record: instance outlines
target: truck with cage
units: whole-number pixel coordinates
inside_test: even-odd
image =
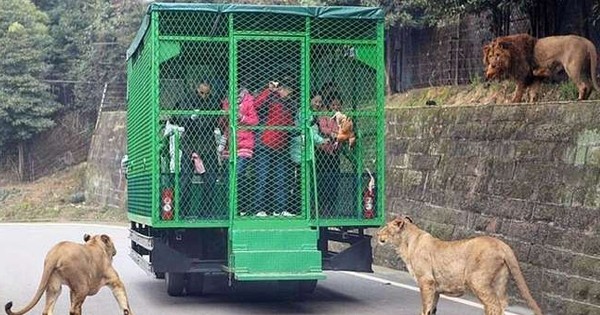
[[[272,281],[310,293],[328,269],[372,272],[371,236],[365,230],[380,227],[384,220],[384,114],[383,13],[379,8],[357,7],[318,7],[215,4],[152,3],[127,53],[127,187],[132,259],[145,270],[166,281],[167,292],[173,296],[202,293],[206,274],[225,274],[232,285],[246,281]]]

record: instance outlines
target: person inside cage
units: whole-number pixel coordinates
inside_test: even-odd
[[[254,131],[245,127],[258,125],[259,120],[254,105],[254,98],[250,92],[245,88],[241,88],[238,93],[237,102],[237,130],[236,135],[237,153],[237,165],[236,174],[239,182],[247,167],[254,154],[255,140]],[[230,155],[229,137],[230,133],[229,122],[228,117],[222,117],[220,122],[221,130],[224,131],[220,137],[218,145],[218,151],[225,162],[225,169],[228,170],[228,163]],[[230,107],[226,97],[222,103],[222,107],[226,112]],[[240,211],[243,216],[247,211]],[[244,201],[240,204],[246,204]]]
[[[195,216],[209,214],[214,204],[213,195],[213,187],[217,177],[218,163],[218,158],[216,150],[216,140],[214,136],[214,130],[217,125],[217,117],[204,112],[209,111],[220,110],[220,105],[217,97],[214,93],[210,84],[206,81],[202,81],[194,86],[194,91],[188,94],[181,100],[175,104],[175,110],[193,111],[193,114],[185,113],[175,113],[171,119],[174,124],[183,127],[183,131],[180,144],[182,153],[181,164],[181,210],[183,215]],[[210,196],[208,200],[199,200]]]
[[[280,129],[277,127],[294,126],[294,114],[299,105],[296,94],[288,78],[285,82],[270,81],[267,87],[255,98],[255,106],[258,111],[266,111],[264,119],[261,123],[266,127],[257,138],[257,145],[255,155],[257,178],[254,207],[257,216],[266,216],[270,214],[277,216],[287,209],[287,185],[290,169],[288,152],[289,140],[289,131]],[[275,195],[274,204],[269,208],[265,208],[265,197]]]
[[[309,143],[304,137],[303,139],[302,130],[298,130],[290,142],[290,158],[293,164],[294,173],[293,174],[294,181],[293,192],[291,200],[293,200],[293,206],[289,209],[300,208],[301,191],[301,173],[302,153],[303,147]],[[309,123],[310,128],[307,135],[311,139],[314,146],[318,148],[330,142],[330,140],[322,135],[319,129],[316,117],[311,113],[322,111],[322,96],[318,94],[311,98],[311,111],[308,112],[308,117],[306,118]],[[299,110],[296,116],[295,125],[298,127],[303,127],[302,122],[302,114]],[[314,156],[314,150],[310,149],[307,146],[306,154],[309,158]]]
[[[321,115],[316,118],[319,131],[330,140],[326,143],[318,147],[315,153],[317,180],[317,190],[321,213],[330,216],[335,214],[338,194],[338,189],[340,169],[340,148],[335,141],[339,131],[339,127],[334,119],[331,119],[331,115]],[[330,84],[325,84],[321,90],[321,95],[327,95],[323,97],[324,102],[323,111],[332,112],[340,111],[342,106],[340,94],[331,82]]]

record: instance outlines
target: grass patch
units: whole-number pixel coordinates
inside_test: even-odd
[[[499,104],[511,103],[516,89],[516,82],[508,80],[497,82],[483,81],[480,76],[472,77],[471,83],[466,85],[456,86],[446,86],[426,88],[409,90],[409,91],[388,96],[386,103],[386,108],[416,107],[427,106],[426,102],[430,100],[435,101],[436,105],[453,106]],[[566,81],[559,84],[553,83],[545,83],[541,84],[538,94],[538,102],[577,101],[578,93],[576,86],[570,81]],[[591,95],[590,99],[592,100],[600,98],[598,91],[594,91]],[[523,100],[525,101],[529,99],[528,95],[524,95]]]
[[[68,222],[72,221],[83,222],[93,222],[124,223],[128,222],[125,209],[101,207],[84,202],[74,203],[70,202],[72,195],[84,192],[84,181],[86,170],[86,163],[81,164],[29,183],[10,183],[0,188],[0,199],[3,205],[0,209],[0,222]]]

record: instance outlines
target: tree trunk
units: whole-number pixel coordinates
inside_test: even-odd
[[[25,178],[25,172],[24,151],[25,151],[23,142],[19,142],[17,146],[18,150],[18,177],[20,182],[23,182]]]

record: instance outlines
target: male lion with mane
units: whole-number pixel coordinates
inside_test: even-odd
[[[415,279],[420,289],[422,302],[422,308],[421,315],[431,315],[436,314],[439,295],[444,294],[451,296],[461,296],[468,288],[475,294],[484,306],[485,315],[502,315],[508,304],[506,290],[509,272],[511,273],[521,294],[536,315],[542,315],[541,310],[531,295],[521,271],[514,253],[508,245],[493,237],[483,236],[453,241],[443,241],[418,228],[409,217],[397,217],[377,232],[377,236],[380,244],[388,242],[395,246],[397,253],[405,263],[409,272]]]
[[[525,90],[534,82],[533,70],[534,62],[533,57],[534,47],[536,43],[537,39],[527,34],[517,34],[498,38],[483,47],[483,62],[486,67],[485,75],[487,79],[499,79],[505,76],[517,82],[516,92],[511,102],[520,103]]]
[[[499,37],[483,47],[483,62],[486,67],[485,73],[486,79],[498,79],[505,76],[518,82],[513,102],[520,102],[525,90],[533,84],[530,102],[535,100],[540,81],[551,76],[562,68],[577,87],[579,93],[578,100],[584,100],[589,98],[593,88],[600,91],[596,78],[597,54],[595,46],[585,38],[573,35],[561,36],[553,36],[537,39],[527,34],[518,34],[507,36]]]
[[[116,254],[115,246],[109,236],[103,234],[92,236],[85,234],[84,238],[85,244],[64,241],[57,244],[49,251],[45,259],[42,277],[37,291],[31,302],[21,310],[15,312],[11,311],[12,302],[8,302],[5,306],[5,310],[8,315],[22,315],[31,310],[39,301],[44,291],[46,292],[46,303],[42,315],[52,315],[56,301],[61,292],[61,285],[66,284],[71,289],[71,300],[70,315],[82,315],[82,305],[86,297],[94,295],[104,286],[108,286],[112,291],[124,315],[133,315],[128,303],[126,292],[124,286],[112,265],[113,258]]]

